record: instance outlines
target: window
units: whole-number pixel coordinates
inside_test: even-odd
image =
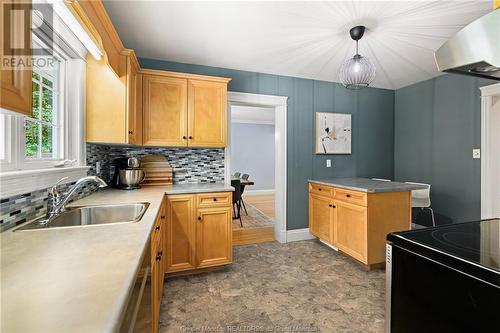
[[[59,159],[63,157],[60,147],[64,143],[60,134],[64,129],[62,125],[58,101],[60,96],[59,85],[59,61],[55,69],[50,71],[34,68],[32,75],[32,117],[26,117],[24,120],[24,157],[28,160],[36,160]]]
[[[48,69],[33,67],[32,72],[32,116],[23,116],[16,114],[0,114],[0,130],[6,137],[0,145],[0,159],[2,171],[36,169],[53,167],[56,162],[68,158],[66,153],[67,137],[65,122],[68,108],[63,89],[67,79],[64,74],[68,56],[58,50],[54,56],[54,66]],[[39,38],[33,36],[34,46],[39,48],[43,44]]]

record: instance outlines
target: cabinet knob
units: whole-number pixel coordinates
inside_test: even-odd
[[[336,205],[332,205],[332,208],[336,208]]]
[[[165,216],[161,216],[161,219],[165,219]]]
[[[331,204],[329,204],[329,207],[333,207],[333,205]]]
[[[189,136],[189,139],[193,139],[193,137],[191,136]]]
[[[322,188],[318,188],[318,191],[322,191]]]
[[[200,222],[202,219],[202,217],[200,216],[197,218]]]
[[[346,197],[351,197],[351,195],[350,194],[346,194]]]
[[[183,136],[182,139],[184,139],[184,140],[188,138],[185,136]]]
[[[131,135],[133,134],[133,131],[128,131],[128,134]]]
[[[213,198],[214,203],[216,200],[217,202],[217,198]]]
[[[155,230],[157,231],[160,230],[160,226],[156,226]]]

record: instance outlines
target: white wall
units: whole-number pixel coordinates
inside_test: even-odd
[[[238,172],[250,174],[250,179],[254,181],[255,185],[247,188],[246,190],[274,190],[275,186],[275,143],[275,129],[274,125],[264,124],[231,123],[231,151],[230,162],[231,174]]]

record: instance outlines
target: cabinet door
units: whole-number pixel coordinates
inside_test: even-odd
[[[23,69],[7,68],[0,70],[0,107],[30,116],[32,115],[32,71],[28,69]],[[4,43],[3,36],[10,36],[10,40],[5,40],[5,46],[13,45],[17,47],[13,41],[24,41],[24,49],[19,51],[13,50],[15,54],[5,55],[7,59],[11,57],[8,56],[23,57],[22,51],[31,50],[31,16],[22,15],[24,19],[14,19],[4,24],[3,19],[0,25],[0,34],[2,37],[2,43]],[[29,2],[10,3],[2,1],[1,5],[6,14],[11,13],[16,9],[24,9],[29,6]],[[0,56],[0,62],[5,62],[4,55],[4,51]],[[25,13],[21,10],[17,13]]]
[[[168,197],[168,207],[166,241],[166,247],[167,251],[166,256],[166,272],[172,272],[194,269],[196,264],[195,259],[195,224],[194,213],[194,195],[177,195]]]
[[[136,64],[132,61],[131,56],[127,56],[127,87],[126,91],[127,95],[126,108],[128,117],[127,121],[128,139],[128,144],[142,145],[142,119],[143,115],[142,110],[142,75],[137,73],[139,69]]]
[[[219,208],[208,208],[198,209],[197,213],[196,240],[196,248],[197,268],[216,266],[224,264],[228,264],[232,262],[232,219],[230,207],[223,207]]]
[[[143,75],[143,144],[153,146],[187,146],[187,80],[185,79],[151,75]]]
[[[188,83],[188,130],[189,146],[196,147],[226,147],[227,118],[227,84],[225,83],[200,80],[189,80]]]
[[[161,269],[160,263],[158,257],[159,241],[158,243],[159,237],[152,237],[151,242],[151,310],[152,332],[158,332],[159,320],[160,300],[158,297],[160,290],[160,276],[159,272]]]
[[[334,213],[332,201],[330,198],[316,195],[314,194],[310,194],[309,207],[309,214],[310,232],[315,236],[327,242],[332,243],[333,241],[333,223]]]
[[[339,249],[355,258],[363,263],[367,263],[367,208],[365,207],[339,201],[335,202],[336,210],[336,221],[334,243]]]

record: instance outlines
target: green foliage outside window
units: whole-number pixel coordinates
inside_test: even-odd
[[[27,118],[25,122],[25,139],[26,157],[31,158],[38,158],[41,151],[42,157],[52,157],[52,147],[53,149],[52,138],[53,126],[48,124],[53,124],[53,92],[46,87],[40,85],[40,74],[33,72],[32,95],[32,118]],[[53,83],[46,78],[42,78],[44,84],[52,87]]]

